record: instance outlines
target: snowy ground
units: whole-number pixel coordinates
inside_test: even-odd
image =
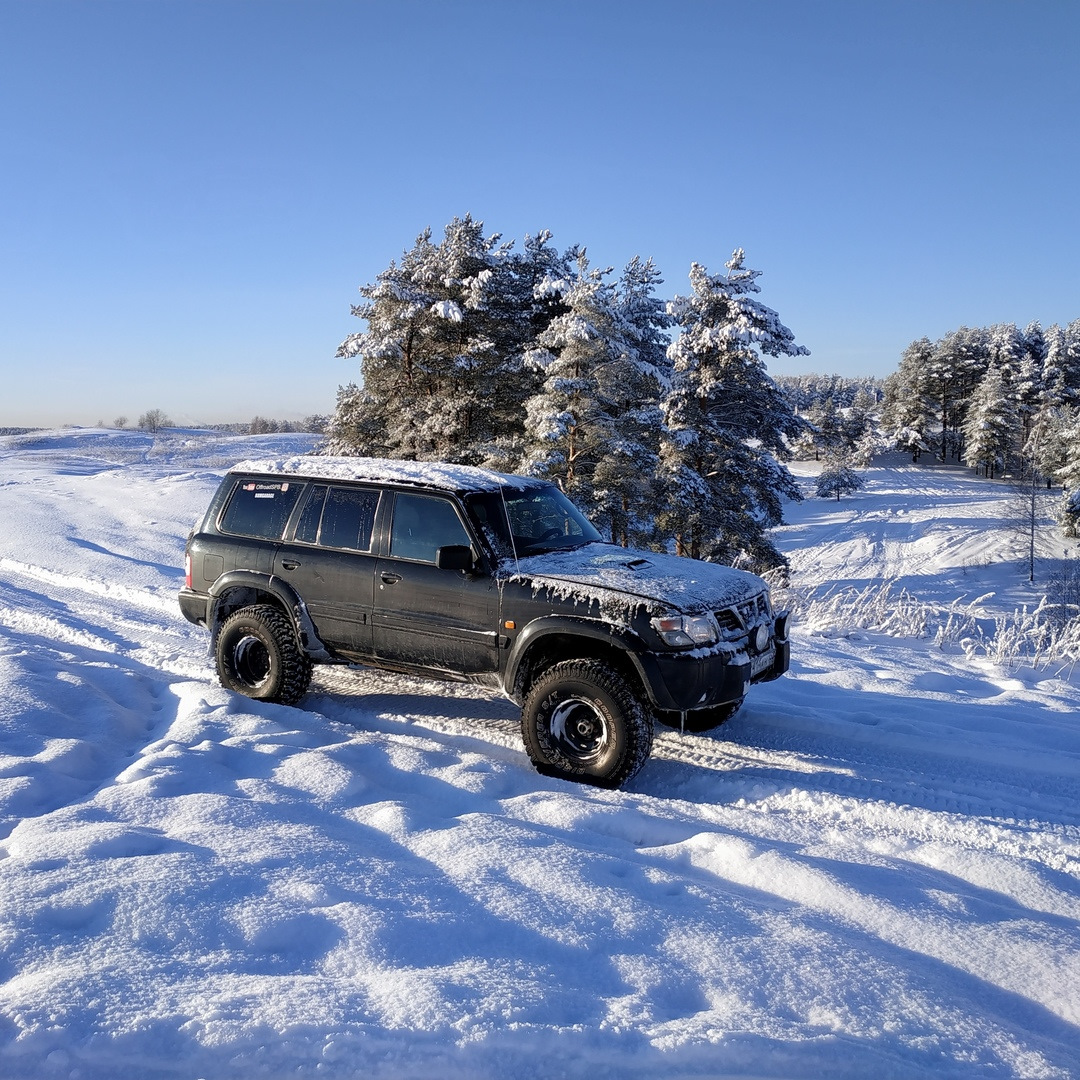
[[[1080,690],[1069,671],[998,669],[922,640],[797,629],[790,675],[755,691],[732,723],[705,737],[660,733],[653,758],[626,792],[603,792],[538,777],[521,748],[512,705],[476,690],[371,673],[322,673],[300,709],[259,704],[227,694],[214,681],[203,632],[181,620],[175,601],[183,539],[228,463],[304,449],[304,438],[52,432],[0,440],[0,1076],[37,1078],[458,1077],[1080,1077]],[[937,601],[997,589],[1009,605],[1027,598],[998,526],[998,489],[956,471],[875,468],[867,491],[840,504],[808,500],[779,535],[805,588],[891,577]]]

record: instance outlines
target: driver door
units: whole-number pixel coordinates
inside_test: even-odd
[[[453,501],[443,496],[397,492],[393,508],[387,556],[380,558],[376,566],[373,614],[373,646],[376,657],[391,664],[461,674],[494,671],[498,668],[498,596],[494,580],[489,574],[439,568],[435,565],[438,548],[459,545],[478,550]]]

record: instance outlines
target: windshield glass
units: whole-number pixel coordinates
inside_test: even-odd
[[[556,486],[544,484],[521,489],[507,488],[501,492],[483,492],[468,496],[466,502],[473,517],[501,557],[522,557],[543,551],[571,549],[602,540],[601,536],[577,507]]]

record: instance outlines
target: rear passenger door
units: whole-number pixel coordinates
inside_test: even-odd
[[[273,572],[291,583],[305,603],[321,641],[336,652],[355,660],[371,657],[372,637],[371,617],[376,559],[372,551],[373,529],[381,492],[374,488],[312,483],[293,530],[278,549]]]
[[[458,545],[476,547],[452,499],[439,496],[398,492],[395,497],[386,558],[380,558],[376,572],[373,614],[375,656],[390,664],[467,674],[498,670],[498,599],[494,579],[488,574],[466,574],[459,570],[440,569],[434,564],[439,547]]]
[[[214,552],[205,555],[199,571],[203,580],[210,584],[224,573],[240,570],[268,573],[272,571],[276,543],[280,540],[304,486],[303,482],[254,477],[239,477],[217,523],[217,528],[222,541],[214,544]]]

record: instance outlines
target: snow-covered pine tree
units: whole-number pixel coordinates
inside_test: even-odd
[[[615,435],[613,420],[618,406],[609,381],[601,378],[601,369],[616,362],[626,350],[612,284],[605,280],[611,271],[591,268],[583,250],[577,253],[577,272],[572,280],[544,278],[536,287],[537,296],[557,294],[566,310],[553,319],[525,355],[526,364],[541,375],[541,389],[526,402],[525,447],[521,468],[527,473],[553,480],[588,512],[595,510],[594,475],[597,463],[610,451]]]
[[[819,460],[837,451],[846,444],[845,420],[832,395],[817,401],[805,411],[805,418],[813,429],[814,458]]]
[[[665,425],[661,448],[661,468],[667,491],[660,524],[673,540],[678,554],[730,563],[743,562],[760,570],[786,566],[786,561],[769,539],[766,530],[782,521],[782,499],[801,499],[797,484],[782,462],[789,456],[788,441],[797,438],[804,425],[766,371],[761,355],[809,355],[775,313],[755,299],[759,272],[745,268],[743,250],[737,250],[726,266],[727,274],[711,275],[698,263],[690,268],[691,296],[674,298],[668,308],[681,332],[667,352],[673,364],[672,384],[663,402]]]
[[[1048,353],[1048,347],[1044,331],[1038,321],[1032,321],[1024,330],[1021,338],[1023,350],[1032,360],[1035,366],[1041,370]]]
[[[663,281],[651,259],[643,261],[635,256],[625,269],[615,289],[615,308],[619,321],[616,328],[621,341],[617,356],[596,371],[603,399],[611,403],[613,412],[607,449],[596,462],[593,474],[593,523],[610,534],[612,542],[624,545],[648,546],[656,541],[655,511],[659,495],[657,478],[662,417],[659,404],[661,393],[670,383],[670,364],[666,352],[671,319],[655,290]]]
[[[1073,406],[1052,405],[1048,398],[1042,404],[1033,418],[1030,432],[1024,447],[1024,455],[1046,480],[1047,488],[1060,481],[1059,474],[1069,460],[1074,434],[1080,434],[1077,424],[1077,409]]]
[[[525,422],[525,403],[539,391],[542,382],[539,372],[525,362],[525,355],[553,320],[569,310],[562,297],[574,275],[572,265],[579,251],[575,246],[562,253],[553,245],[550,231],[543,230],[526,236],[520,252],[511,252],[491,288],[489,309],[493,320],[492,333],[503,370],[492,373],[483,391],[492,396],[502,421],[494,431],[492,442],[484,447],[479,463],[510,472],[519,471],[526,451]]]
[[[982,468],[986,476],[993,478],[997,470],[1004,470],[1019,433],[1020,425],[1017,409],[1001,372],[996,365],[992,365],[978,385],[968,407],[963,432],[965,442],[964,459],[973,468]]]
[[[878,402],[875,396],[866,388],[862,387],[857,392],[850,405],[845,409],[843,424],[845,439],[849,446],[854,446],[874,425],[874,417],[878,410]]]
[[[1047,352],[1043,373],[1044,393],[1052,399],[1052,404],[1080,404],[1080,320],[1076,320],[1065,326],[1053,325],[1045,332],[1045,343]]]
[[[852,448],[852,464],[860,468],[866,468],[872,465],[874,456],[887,447],[889,441],[885,439],[871,422],[855,442]]]
[[[432,243],[430,228],[421,234],[409,251],[360,291],[366,301],[352,311],[367,322],[367,330],[349,336],[338,349],[338,357],[360,357],[363,387],[343,387],[328,431],[327,450],[336,453],[373,453],[402,458],[481,462],[499,440],[520,432],[523,421],[521,376],[524,345],[530,335],[532,311],[512,311],[522,265],[511,261],[510,248],[498,235],[484,236],[482,223],[468,215],[447,225],[441,243]]]
[[[1064,329],[1064,346],[1062,358],[1062,366],[1064,373],[1064,384],[1070,392],[1069,403],[1080,403],[1080,318],[1069,323]]]
[[[1080,407],[1069,406],[1061,409],[1055,427],[1055,434],[1060,454],[1060,463],[1055,472],[1056,479],[1063,485],[1062,501],[1059,507],[1058,520],[1067,536],[1080,536]]]
[[[935,398],[941,426],[939,449],[942,460],[947,460],[950,454],[959,459],[963,456],[963,432],[969,404],[974,390],[989,368],[989,349],[988,332],[984,329],[964,326],[948,333],[935,344],[933,357],[930,363],[932,392]]]
[[[934,347],[928,338],[924,337],[909,344],[902,354],[898,370],[886,379],[882,409],[882,430],[898,449],[911,454],[913,462],[917,462],[923,452],[928,452],[931,444],[931,432],[935,417],[935,407],[932,387]]]
[[[816,479],[815,486],[815,493],[818,497],[833,498],[839,501],[843,495],[854,493],[865,485],[863,480],[852,467],[853,457],[850,450],[843,448],[830,453],[825,467]]]
[[[987,362],[997,366],[1007,383],[1015,381],[1019,373],[1020,366],[1023,359],[1030,356],[1026,334],[1021,332],[1015,324],[1011,323],[993,324],[985,332]]]

